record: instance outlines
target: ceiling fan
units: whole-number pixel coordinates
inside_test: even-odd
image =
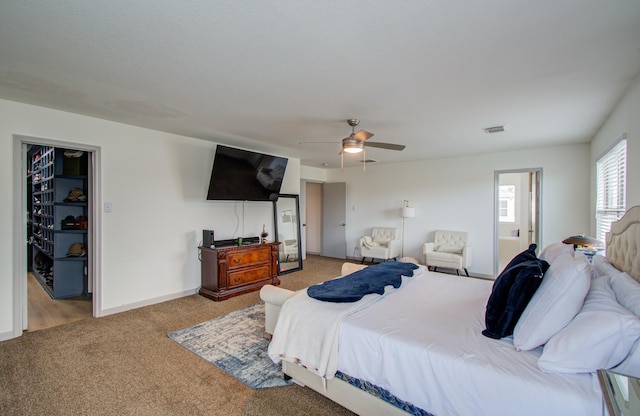
[[[369,142],[368,139],[375,135],[374,134],[365,130],[359,130],[356,134],[355,127],[359,125],[360,121],[357,119],[348,119],[347,123],[351,126],[352,132],[348,137],[342,139],[342,148],[340,152],[342,156],[342,165],[343,167],[344,153],[356,154],[357,153],[363,152],[363,162],[365,162],[364,151],[366,147],[372,147],[390,150],[402,151],[407,146],[390,143],[376,142]],[[335,143],[333,142],[303,142],[299,144],[312,143]]]

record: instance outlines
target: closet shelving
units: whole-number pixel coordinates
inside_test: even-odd
[[[88,294],[87,285],[87,257],[86,252],[88,227],[87,206],[87,158],[86,153],[79,157],[65,157],[66,149],[43,146],[33,146],[29,152],[29,162],[28,183],[31,183],[31,235],[29,239],[33,247],[32,272],[52,298],[64,298]]]

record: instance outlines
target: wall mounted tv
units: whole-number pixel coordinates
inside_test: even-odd
[[[217,145],[211,177],[206,200],[266,201],[276,200],[280,191],[285,172],[288,159],[280,157]]]

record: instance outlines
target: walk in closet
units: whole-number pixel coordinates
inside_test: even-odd
[[[30,271],[50,296],[55,299],[83,296],[88,297],[91,291],[88,279],[87,248],[89,223],[88,196],[88,156],[86,152],[49,146],[33,145],[28,149],[27,172],[27,196],[29,219],[27,228],[29,245],[28,255]]]

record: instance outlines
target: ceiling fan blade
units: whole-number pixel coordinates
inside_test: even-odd
[[[361,130],[357,132],[354,137],[359,140],[364,141],[368,139],[373,136],[374,136],[374,134],[364,130]]]
[[[298,143],[299,145],[306,144],[338,144],[338,142],[332,141],[308,141],[304,142],[300,142]]]
[[[366,142],[363,144],[367,147],[372,147],[385,149],[390,150],[395,150],[400,151],[404,150],[406,146],[405,145],[401,145],[389,143],[373,142]]]

